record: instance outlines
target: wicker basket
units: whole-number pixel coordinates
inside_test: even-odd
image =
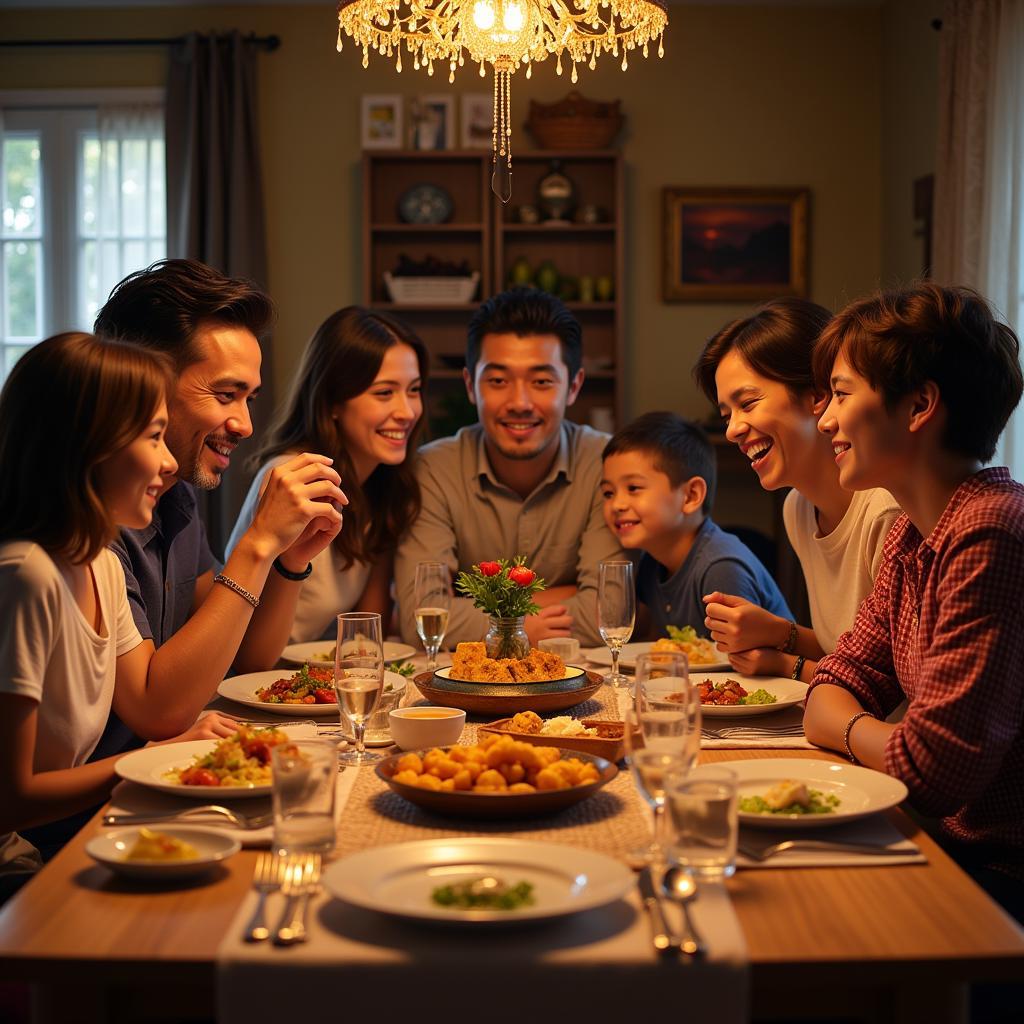
[[[385,286],[393,303],[411,305],[444,305],[468,303],[473,299],[479,283],[480,273],[475,270],[469,277],[454,277],[432,276],[424,277],[394,276],[386,271],[384,275]]]
[[[603,102],[588,100],[573,90],[562,100],[552,104],[545,104],[530,100],[530,111],[526,126],[541,148],[555,150],[609,149],[625,120],[619,109],[619,101]]]

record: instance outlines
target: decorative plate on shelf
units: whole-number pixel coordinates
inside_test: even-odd
[[[451,217],[454,207],[450,194],[439,186],[427,183],[421,183],[411,187],[399,198],[399,215],[403,222],[414,224],[438,224],[446,222]]]

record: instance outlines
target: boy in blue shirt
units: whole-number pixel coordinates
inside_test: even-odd
[[[668,411],[647,413],[614,434],[604,449],[601,488],[605,521],[624,549],[642,549],[637,578],[637,596],[647,609],[653,637],[663,636],[667,625],[692,627],[706,637],[704,596],[717,591],[740,596],[788,620],[793,618],[775,582],[753,552],[736,537],[721,530],[710,518],[717,478],[716,458],[712,445],[701,428]]]

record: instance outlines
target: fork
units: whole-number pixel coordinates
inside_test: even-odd
[[[244,939],[248,942],[257,942],[266,940],[270,934],[264,918],[264,908],[267,895],[281,888],[283,877],[281,858],[274,853],[262,853],[258,855],[252,886],[259,895],[257,905],[244,933]]]
[[[287,898],[287,902],[273,940],[276,945],[289,945],[304,941],[306,937],[305,916],[311,896],[318,891],[322,863],[320,854],[305,854],[290,858],[284,869],[284,878],[282,890]]]
[[[270,824],[273,818],[272,813],[268,812],[261,814],[246,814],[221,805],[200,805],[182,810],[146,813],[106,814],[102,819],[102,826],[108,826],[172,820],[202,813],[213,813],[224,817],[229,822],[239,828],[247,830],[262,828]]]
[[[749,859],[763,862],[780,853],[790,850],[804,850],[884,856],[912,856],[920,852],[915,848],[892,849],[888,847],[864,843],[797,839],[777,842],[761,847],[754,846],[747,842],[738,844],[737,850]]]

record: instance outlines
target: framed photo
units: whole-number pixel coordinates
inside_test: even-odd
[[[366,94],[361,97],[361,145],[363,149],[401,149],[403,136],[402,97],[397,94]]]
[[[809,188],[692,188],[670,187],[663,189],[663,302],[761,301],[780,296],[807,296],[808,290]]]
[[[460,143],[462,148],[471,149],[490,149],[492,145],[493,97],[490,93],[464,93],[461,98],[461,128]]]
[[[426,94],[412,101],[410,117],[412,122],[412,148],[422,150],[441,150],[455,148],[454,99],[451,95],[441,94]]]

